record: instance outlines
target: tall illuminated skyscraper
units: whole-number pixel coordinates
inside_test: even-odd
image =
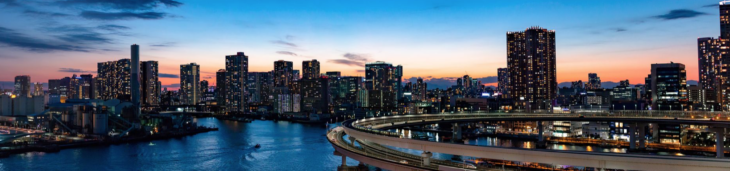
[[[42,96],[44,95],[43,88],[43,84],[40,82],[36,82],[34,85],[34,89],[32,90],[34,90],[32,94],[34,96]]]
[[[699,85],[702,89],[709,90],[716,90],[725,79],[725,75],[723,73],[723,56],[721,52],[722,42],[718,39],[707,37],[703,38],[698,38],[697,42],[698,44],[698,55],[699,77]]]
[[[199,85],[200,79],[200,66],[195,63],[188,64],[182,64],[180,67],[180,93],[181,91],[180,99],[183,104],[188,105],[197,105],[201,97]]]
[[[320,64],[315,58],[314,60],[308,61],[304,61],[302,62],[302,66],[303,74],[302,79],[315,79],[319,78],[320,74]]]
[[[135,44],[134,43],[131,47],[131,78],[130,76],[131,83],[130,81],[131,87],[131,95],[132,103],[134,107],[134,115],[135,117],[139,117],[141,113],[141,108],[140,97],[141,95],[140,90],[140,82],[139,77],[140,71],[139,66],[140,68],[140,63],[139,46]]]
[[[517,109],[526,109],[530,110],[539,109],[548,109],[557,92],[556,67],[555,31],[539,27],[531,27],[523,31],[507,33],[507,60],[509,72],[509,95],[514,99]]]
[[[226,111],[233,112],[242,113],[247,111],[247,104],[249,95],[247,91],[248,71],[248,57],[243,52],[239,52],[235,55],[230,55],[226,56],[226,84],[225,88],[226,92]]]
[[[505,95],[508,93],[509,79],[509,72],[508,68],[498,68],[498,83],[497,92],[501,93],[501,94]]]
[[[26,75],[20,75],[15,77],[14,91],[16,95],[21,96],[31,96],[31,87],[30,76]]]
[[[293,79],[293,63],[290,61],[288,61],[279,60],[274,62],[274,86],[277,87],[291,87],[291,83]]]
[[[160,93],[161,87],[158,86],[159,79],[158,66],[158,61],[142,61],[140,65],[141,97],[141,105],[149,107],[159,105],[159,100],[161,92]]]
[[[100,99],[105,100],[115,99],[119,99],[123,101],[131,101],[131,89],[130,85],[131,75],[131,59],[121,59],[117,61],[100,62],[97,66],[97,77],[100,79],[99,84],[100,90],[98,90],[100,95]]]
[[[393,66],[392,64],[381,61],[377,61],[373,63],[367,63],[365,67],[366,78],[365,83],[365,89],[368,90],[368,107],[374,110],[390,111],[396,108],[399,100],[403,93],[402,78],[403,70],[401,65]]]
[[[730,39],[730,1],[721,1],[720,4],[719,8],[720,14],[720,27],[721,25],[720,32],[721,30],[720,38],[723,39]]]
[[[596,73],[589,73],[588,76],[588,81],[586,84],[586,89],[591,90],[600,89],[602,88],[600,76],[599,78]]]
[[[225,108],[227,104],[226,105],[227,97],[226,84],[228,84],[227,79],[227,73],[225,69],[221,69],[216,72],[216,90],[215,88],[216,98],[217,104],[221,110],[217,111],[220,113],[225,113],[226,109]]]

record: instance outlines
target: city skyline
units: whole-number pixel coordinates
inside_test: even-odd
[[[440,3],[426,2],[414,4],[400,2],[368,4],[355,8],[353,4],[330,3],[322,6],[297,6],[296,1],[277,9],[266,3],[255,3],[244,7],[259,9],[242,12],[223,6],[218,12],[206,14],[215,5],[184,1],[150,1],[140,6],[123,6],[139,4],[78,4],[70,2],[61,7],[35,6],[31,8],[27,4],[0,2],[0,8],[8,9],[8,13],[51,15],[54,11],[56,16],[32,21],[21,21],[11,15],[0,17],[9,21],[10,25],[0,25],[3,35],[13,36],[8,40],[2,40],[0,49],[7,53],[0,55],[5,61],[0,68],[0,81],[11,82],[16,75],[31,75],[34,82],[60,78],[74,74],[94,73],[95,63],[128,58],[127,45],[140,43],[141,59],[159,61],[160,80],[165,88],[179,83],[178,65],[194,62],[201,65],[201,79],[215,84],[215,71],[225,68],[224,57],[240,50],[250,56],[250,72],[265,72],[273,70],[273,61],[280,60],[293,61],[295,70],[301,70],[300,62],[315,59],[321,62],[321,73],[329,71],[341,71],[343,75],[363,76],[364,62],[384,61],[404,66],[404,81],[423,76],[425,82],[447,80],[452,81],[466,74],[476,78],[490,78],[488,85],[496,86],[497,68],[506,67],[505,33],[537,25],[557,31],[557,82],[561,83],[587,79],[588,73],[597,73],[605,83],[628,79],[635,84],[641,84],[651,64],[673,62],[686,64],[688,80],[698,80],[696,56],[697,38],[720,36],[716,1],[686,1],[670,3],[656,3],[662,1],[647,1],[625,4],[618,2],[576,2],[572,3],[552,2],[478,2]],[[190,26],[190,22],[206,25],[205,17],[228,16],[224,14],[247,13],[257,17],[239,17],[236,27],[222,23],[221,31],[196,33],[213,27]],[[114,11],[156,12],[164,15],[158,18],[130,17],[124,18],[95,18],[87,12],[95,10],[115,14]],[[538,11],[547,10],[546,17],[539,22],[526,18],[531,14],[518,11]],[[342,11],[345,6],[347,10],[383,10],[369,15],[358,15]],[[50,38],[63,40],[45,42],[46,48],[27,43],[33,40],[44,40]],[[159,24],[191,27],[186,29],[174,28],[167,30],[151,28]],[[87,49],[58,48],[69,44],[68,39]],[[31,26],[26,34],[11,26]],[[615,9],[611,18],[593,12],[607,12]],[[578,17],[570,22],[557,20],[565,16]],[[39,66],[32,70],[21,70],[20,66]],[[611,25],[594,22],[601,20],[613,21]],[[638,59],[630,63],[615,59]],[[421,21],[441,15],[442,19]],[[104,39],[94,43],[90,36]],[[78,16],[74,16],[78,9],[86,10]],[[649,4],[654,8],[645,10],[641,7]],[[376,18],[369,27],[360,27],[372,23],[365,21]],[[48,21],[52,27],[38,25]],[[191,11],[192,6],[206,6]],[[432,28],[421,28],[440,22]],[[459,20],[451,20],[452,17],[465,17]],[[186,35],[184,38],[165,35]],[[37,13],[40,8],[50,12]],[[564,12],[549,12],[562,8]],[[233,8],[244,4],[232,3]],[[414,13],[410,16],[398,11]],[[284,19],[292,25],[283,25]],[[297,16],[304,21],[292,20]],[[389,20],[382,16],[395,16]],[[541,6],[548,7],[544,9],[533,9]],[[304,26],[309,29],[301,29],[295,26]]]

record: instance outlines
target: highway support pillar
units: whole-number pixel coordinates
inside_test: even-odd
[[[355,137],[349,136],[348,138],[350,142],[350,144],[352,147],[356,147],[354,145],[355,140],[356,141]]]
[[[725,132],[725,128],[723,128],[717,127],[719,128],[715,128],[711,129],[715,132],[716,140],[716,157],[719,158],[724,158],[724,142]]]
[[[647,124],[645,123],[639,123],[638,125],[637,123],[639,134],[638,140],[639,142],[639,149],[644,150],[646,148],[645,139],[646,128]]]
[[[421,156],[423,160],[423,165],[425,166],[429,166],[430,164],[430,158],[432,157],[432,153],[427,151],[423,151],[421,155]]]
[[[636,141],[636,137],[635,133],[636,131],[636,127],[637,127],[635,123],[629,123],[629,129],[628,127],[629,135],[629,150],[635,150],[636,148],[636,144],[635,146]],[[624,124],[626,124],[625,122]]]
[[[344,155],[342,155],[342,164],[341,165],[343,168],[347,166],[346,163],[346,156]]]
[[[462,131],[461,126],[457,123],[453,123],[453,129],[452,127],[453,133],[452,141],[457,142],[461,141],[462,137]]]
[[[657,123],[653,123],[651,124],[652,130],[652,139],[654,143],[659,143],[659,125]]]
[[[544,121],[537,121],[538,135],[538,141],[539,143],[543,143],[544,142],[544,138],[543,134],[544,130],[542,122]]]

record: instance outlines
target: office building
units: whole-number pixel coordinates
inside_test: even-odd
[[[550,109],[551,100],[555,98],[557,93],[555,35],[555,31],[537,27],[532,27],[523,31],[507,33],[507,58],[509,74],[509,95],[514,99],[515,103],[516,109],[525,109],[529,110],[542,109]]]
[[[598,77],[596,73],[589,73],[588,76],[588,81],[586,84],[586,89],[591,90],[601,89],[602,87],[600,77]]]
[[[273,73],[274,79],[274,86],[277,87],[291,87],[291,82],[292,82],[294,78],[293,67],[293,63],[290,61],[288,61],[279,60],[274,62],[274,69]]]
[[[686,75],[685,66],[681,63],[673,63],[653,64],[651,66],[651,92],[652,108],[659,110],[683,110],[688,100],[688,93],[686,83]]]

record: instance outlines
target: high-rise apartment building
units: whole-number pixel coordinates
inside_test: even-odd
[[[509,72],[508,68],[498,68],[498,81],[497,92],[498,92],[503,95],[507,95],[509,91],[508,89],[509,85]]]
[[[200,82],[200,66],[195,63],[191,63],[189,64],[182,64],[180,67],[180,100],[183,104],[188,105],[197,105],[202,96],[201,96],[199,84]]]
[[[31,96],[31,85],[30,76],[26,75],[20,75],[15,77],[14,88],[14,94],[18,95],[19,96],[24,96],[28,97]]]
[[[43,84],[40,82],[36,82],[34,85],[34,89],[32,90],[34,90],[32,94],[34,96],[42,96],[44,95]]]
[[[248,90],[250,97],[249,102],[257,103],[266,102],[270,102],[270,98],[269,96],[272,89],[273,80],[272,79],[272,72],[248,72]]]
[[[293,70],[293,63],[290,61],[288,61],[279,60],[274,62],[274,69],[273,73],[274,79],[274,86],[277,87],[291,87],[291,83],[293,80],[294,75]]]
[[[216,97],[217,104],[220,110],[217,112],[221,113],[225,113],[226,109],[225,108],[227,104],[226,103],[227,97],[226,84],[228,84],[227,79],[227,73],[225,69],[221,69],[216,72],[216,85],[215,89]]]
[[[509,74],[509,79],[508,94],[514,99],[517,109],[526,109],[530,110],[539,109],[549,109],[551,102],[556,96],[557,91],[556,68],[555,31],[539,27],[532,27],[523,31],[507,33],[507,58]]]
[[[315,58],[314,60],[308,61],[303,61],[302,64],[302,68],[303,72],[302,79],[318,79],[320,75],[320,64]]]
[[[226,111],[231,112],[241,113],[246,112],[248,99],[249,95],[247,91],[248,71],[248,57],[243,52],[239,52],[235,55],[230,55],[226,56],[226,83],[227,83],[225,87],[226,91]]]
[[[386,112],[390,111],[396,108],[401,96],[403,95],[402,88],[403,90],[402,81],[403,70],[401,65],[394,66],[392,64],[381,61],[377,61],[373,63],[367,63],[365,67],[366,78],[365,83],[365,89],[368,90],[368,107],[374,110],[378,110]]]
[[[160,102],[161,88],[158,84],[159,80],[158,65],[158,61],[144,61],[140,63],[140,72],[141,94],[141,105],[145,107],[158,106]]]
[[[123,101],[131,101],[131,75],[131,59],[121,59],[117,61],[100,62],[97,66],[97,77],[100,78],[100,88],[99,92],[101,100],[119,99]]]

